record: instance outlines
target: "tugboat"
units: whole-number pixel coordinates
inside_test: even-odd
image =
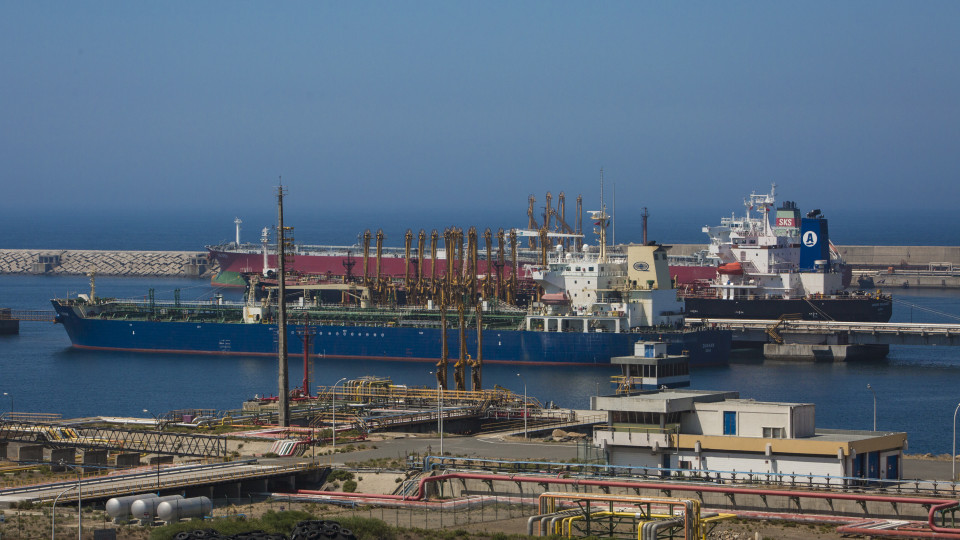
[[[819,320],[887,322],[892,314],[892,299],[888,296],[858,292],[850,293],[845,290],[845,267],[829,240],[828,222],[819,209],[809,212],[802,219],[795,203],[788,201],[777,209],[775,225],[771,225],[769,218],[775,199],[775,184],[769,194],[752,194],[745,202],[747,212],[744,218],[725,218],[719,227],[704,227],[703,231],[711,237],[710,253],[716,255],[720,262],[715,279],[701,287],[688,287],[683,293],[688,318],[777,319],[783,316],[794,316],[806,320]]]

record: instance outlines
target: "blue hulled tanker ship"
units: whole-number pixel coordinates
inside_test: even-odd
[[[295,291],[298,297],[287,299],[288,354],[303,354],[305,343],[311,356],[348,360],[367,359],[437,362],[444,353],[442,336],[445,330],[447,351],[458,357],[462,339],[467,354],[484,362],[557,365],[608,365],[612,357],[632,354],[637,340],[665,341],[671,354],[689,353],[691,365],[713,365],[727,363],[731,342],[729,331],[683,328],[683,305],[669,279],[665,249],[659,245],[628,246],[625,253],[607,255],[602,226],[600,246],[567,253],[560,247],[544,256],[544,264],[527,268],[544,291],[540,299],[524,310],[495,301],[478,301],[480,310],[446,311],[430,304],[424,307],[369,308],[370,290],[358,284],[326,284],[286,285],[287,292]],[[197,303],[110,300],[83,295],[75,299],[52,299],[58,322],[64,326],[74,347],[83,349],[192,354],[276,356],[277,352],[277,291],[262,283],[250,286],[246,301]],[[348,306],[328,302],[331,296],[356,300]],[[594,221],[606,222],[606,214],[595,212]]]

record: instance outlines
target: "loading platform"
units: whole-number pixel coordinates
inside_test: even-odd
[[[784,359],[805,359],[835,361],[839,360],[885,356],[891,345],[930,346],[960,346],[960,324],[898,323],[827,321],[796,320],[786,316],[776,320],[744,319],[689,319],[686,324],[731,330],[734,342],[763,346],[765,357]]]

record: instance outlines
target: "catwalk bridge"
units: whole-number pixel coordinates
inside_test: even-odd
[[[887,345],[960,346],[960,324],[900,323],[882,323],[826,321],[791,320],[786,318],[778,320],[702,319],[706,326],[715,326],[733,331],[735,341],[749,341],[761,343],[781,343],[786,342],[805,343],[828,342],[833,341],[837,344],[864,345]]]

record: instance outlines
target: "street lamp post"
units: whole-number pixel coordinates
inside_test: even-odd
[[[74,465],[65,465],[62,459],[59,464],[66,467],[72,467],[77,473],[77,485],[64,490],[57,495],[54,501],[52,511],[52,520],[51,524],[52,530],[52,540],[56,539],[55,527],[56,505],[61,496],[75,487],[78,491],[78,540],[82,540],[82,485],[81,481],[82,467]]]
[[[347,379],[346,377],[339,379],[333,386],[332,389],[332,407],[333,411],[332,422],[332,450],[335,455],[336,435],[336,386]]]
[[[870,384],[867,384],[866,388],[872,392],[873,396],[873,431],[877,431],[877,407],[876,394],[874,390]]]
[[[157,464],[157,491],[158,497],[160,494],[161,487],[160,470],[160,456],[159,452],[160,444],[160,435],[158,432],[157,438],[156,455],[155,459]],[[143,412],[147,413],[154,417],[156,429],[160,432],[162,432],[162,427],[158,415],[155,415],[147,409],[143,409]]]
[[[528,438],[527,419],[527,389],[525,381],[519,372],[517,374],[518,378],[522,381],[524,390],[523,410],[524,426],[524,438],[526,439]]]
[[[3,395],[5,396],[9,396],[10,400],[10,416],[12,420],[13,412],[13,396],[7,392],[4,392]]]
[[[953,424],[953,452],[951,457],[952,465],[952,476],[951,481],[955,483],[957,479],[956,472],[956,435],[957,413],[960,409],[960,405],[959,403],[955,410]]]
[[[55,530],[56,506],[59,499],[62,495],[71,490],[76,488],[76,486],[71,486],[58,494],[55,498],[53,503],[52,512],[52,524],[51,522],[52,530],[52,540],[55,540]]]

